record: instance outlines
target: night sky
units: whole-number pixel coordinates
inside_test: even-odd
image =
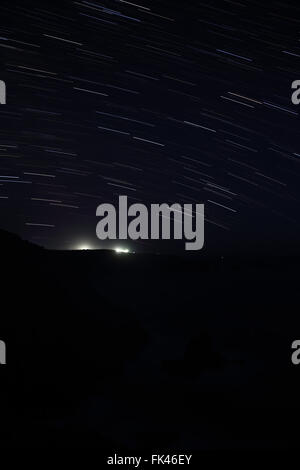
[[[131,2],[121,0],[101,1],[1,1],[0,77],[7,85],[7,104],[0,106],[1,133],[0,146],[0,200],[1,228],[18,233],[24,238],[50,248],[74,248],[84,241],[97,248],[110,246],[96,239],[96,207],[103,202],[117,203],[118,195],[128,195],[129,202],[204,203],[206,216],[205,250],[221,250],[229,246],[247,251],[252,246],[294,246],[299,237],[299,180],[300,170],[299,107],[291,103],[291,82],[300,78],[300,9],[296,2],[210,1],[138,0]],[[128,243],[136,249],[147,250],[151,245],[144,242]],[[164,241],[162,250],[173,244]]]

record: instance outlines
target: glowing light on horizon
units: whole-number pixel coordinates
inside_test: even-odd
[[[115,250],[115,252],[119,254],[122,253],[129,253],[129,249],[122,248],[120,247],[116,247]]]
[[[80,245],[75,249],[80,250],[90,250],[93,248],[89,245],[87,245],[83,244],[85,245]]]

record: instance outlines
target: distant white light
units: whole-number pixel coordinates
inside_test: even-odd
[[[118,247],[116,249],[115,247],[115,252],[118,253],[129,253],[129,249],[126,249]]]
[[[92,249],[91,246],[87,245],[81,245],[77,247],[77,250],[88,250]]]

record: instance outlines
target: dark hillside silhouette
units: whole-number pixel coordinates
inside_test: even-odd
[[[137,254],[121,255],[108,251],[49,251],[24,241],[12,234],[0,232],[2,305],[1,310],[0,338],[7,342],[7,366],[0,366],[1,383],[2,447],[97,447],[105,451],[116,449],[148,450],[154,448],[191,451],[220,448],[284,448],[297,446],[296,427],[299,415],[300,370],[291,363],[291,342],[300,336],[298,279],[299,259],[285,256],[249,258],[206,258]]]

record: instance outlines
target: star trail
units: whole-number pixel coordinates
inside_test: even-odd
[[[0,79],[6,83],[7,103],[0,106],[0,207],[2,228],[16,232],[26,239],[54,248],[69,248],[79,239],[97,243],[95,211],[98,203],[115,202],[120,194],[126,194],[131,202],[153,203],[158,202],[204,203],[208,247],[218,245],[224,240],[268,243],[271,239],[291,244],[296,241],[299,228],[299,177],[300,171],[299,110],[291,101],[291,83],[300,78],[300,9],[296,2],[220,1],[193,1],[143,0],[135,2],[113,0],[109,1],[16,2],[2,1],[0,7]]]

